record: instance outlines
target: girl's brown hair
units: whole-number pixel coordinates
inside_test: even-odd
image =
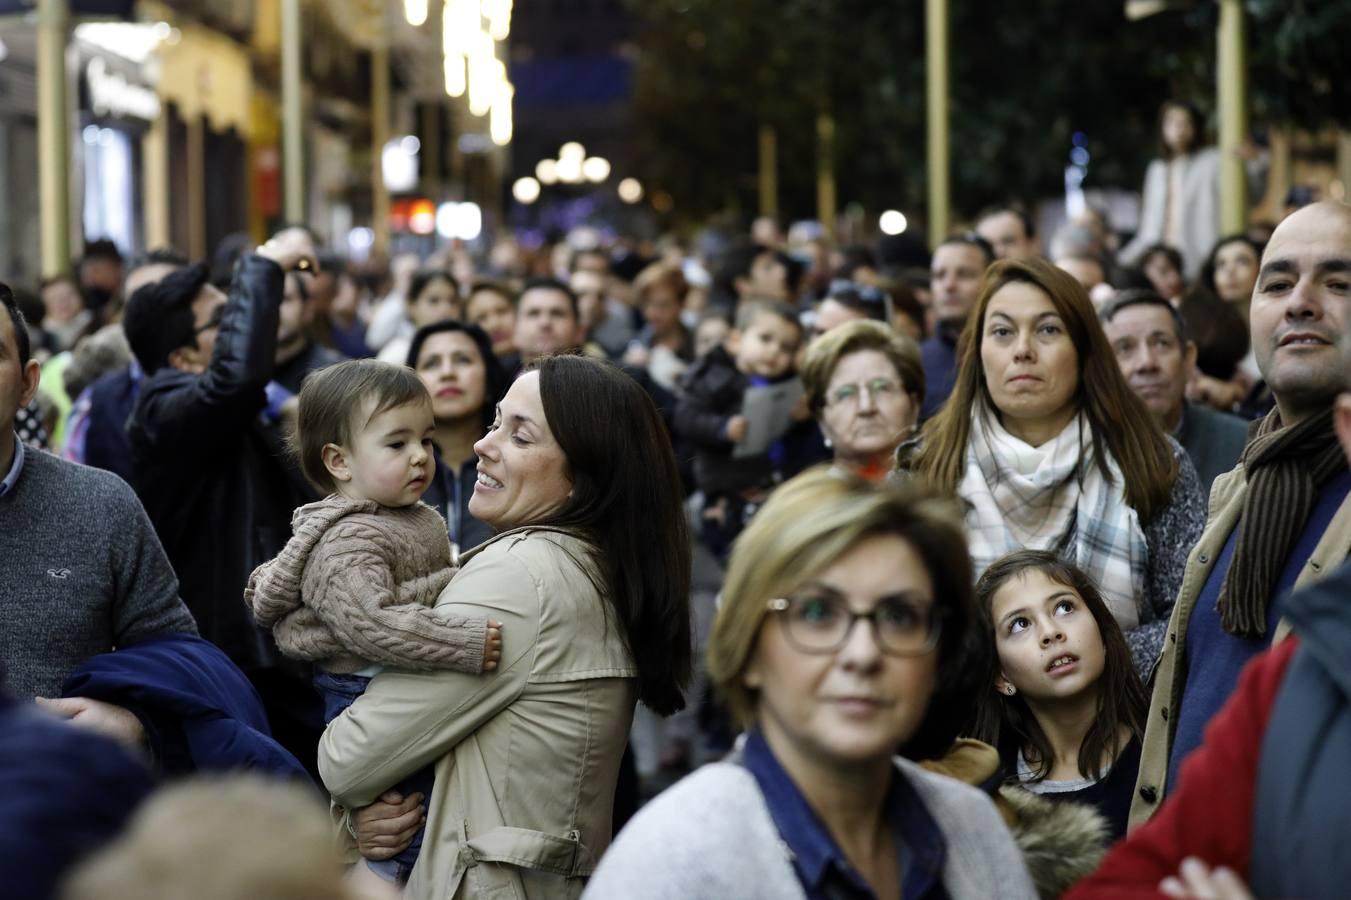
[[[1168,505],[1179,466],[1164,434],[1126,382],[1085,290],[1073,277],[1041,259],[1010,259],[997,262],[987,270],[977,301],[958,340],[959,367],[951,397],[924,428],[922,448],[915,459],[914,470],[944,490],[956,492],[966,466],[966,453],[973,415],[998,415],[986,382],[980,350],[986,313],[993,294],[1013,282],[1030,284],[1046,293],[1064,323],[1078,356],[1078,385],[1074,400],[1089,421],[1095,459],[1105,479],[1112,480],[1108,467],[1109,456],[1121,469],[1125,499],[1145,524]]]
[[[1100,779],[1104,759],[1114,756],[1121,728],[1125,725],[1136,738],[1143,735],[1149,701],[1141,681],[1134,668],[1126,640],[1093,581],[1076,566],[1048,551],[1022,550],[1005,555],[989,566],[978,581],[975,592],[984,638],[974,736],[999,748],[1002,754],[1019,748],[1034,770],[1035,781],[1047,777],[1054,754],[1051,743],[1020,692],[1008,697],[995,690],[995,682],[1002,670],[998,654],[992,607],[994,595],[1009,581],[1030,571],[1039,571],[1052,581],[1076,592],[1094,619],[1105,648],[1104,670],[1098,684],[1097,713],[1079,748],[1078,769],[1084,778]]]

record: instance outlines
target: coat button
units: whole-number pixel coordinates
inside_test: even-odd
[[[1162,719],[1166,722],[1169,716],[1169,711],[1167,707],[1163,707],[1160,712]]]
[[[1145,786],[1140,789],[1139,794],[1142,799],[1147,803],[1154,804],[1157,799],[1157,791],[1155,787],[1151,786]]]
[[[1203,564],[1209,563],[1209,558],[1207,554],[1203,553],[1198,556],[1198,561]]]

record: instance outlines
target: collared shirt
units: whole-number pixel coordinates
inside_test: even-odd
[[[747,735],[741,761],[756,780],[777,829],[791,855],[794,869],[808,898],[815,900],[874,900],[875,894],[845,857],[826,828],[777,759],[758,729]],[[902,896],[910,900],[938,900],[949,897],[941,881],[946,852],[944,836],[911,785],[898,772],[894,773],[883,805],[896,844],[897,870],[902,886]]]
[[[0,497],[6,496],[15,486],[23,468],[25,456],[25,446],[16,434],[11,433],[14,445],[14,455],[12,463],[8,472],[0,483]]]

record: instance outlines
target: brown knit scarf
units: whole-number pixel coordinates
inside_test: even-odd
[[[1331,409],[1284,429],[1276,409],[1250,427],[1249,440],[1241,458],[1246,472],[1248,490],[1241,516],[1234,554],[1220,591],[1218,606],[1224,630],[1239,637],[1260,637],[1266,634],[1267,609],[1288,556],[1304,527],[1322,487],[1347,467],[1347,460],[1335,436]]]

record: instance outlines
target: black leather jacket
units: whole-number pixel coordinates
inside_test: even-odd
[[[196,619],[201,635],[218,646],[245,671],[276,667],[283,662],[269,633],[257,628],[241,597],[252,569],[275,556],[288,540],[292,510],[305,500],[287,474],[276,433],[260,420],[266,403],[264,388],[272,376],[283,284],[282,268],[265,258],[249,254],[237,268],[208,369],[200,376],[165,367],[146,378],[128,427],[131,448],[133,484],[150,517],[180,581],[180,594]]]

